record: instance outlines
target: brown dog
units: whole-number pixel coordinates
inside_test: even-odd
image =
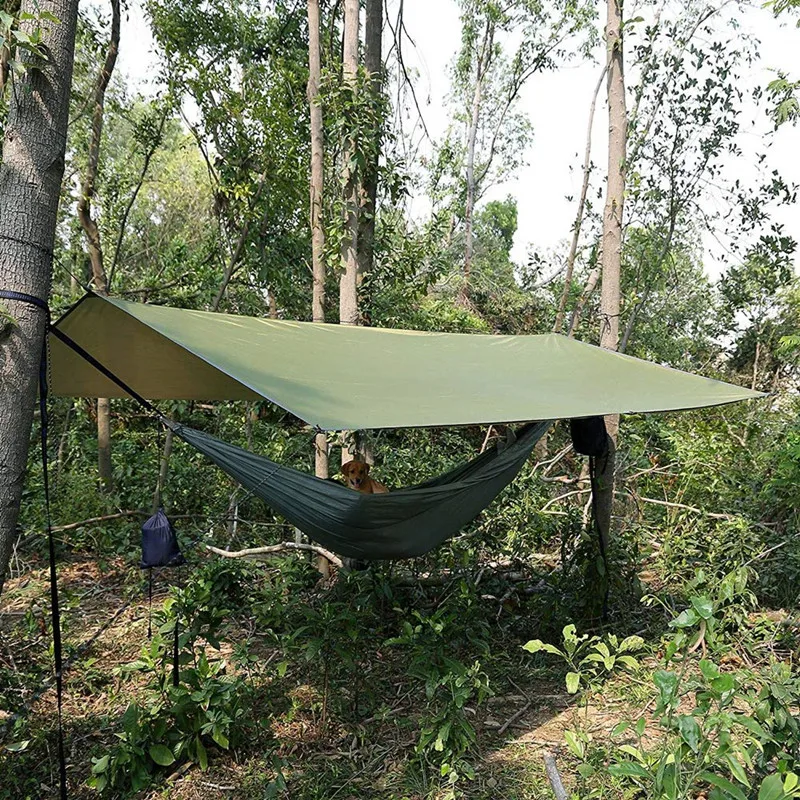
[[[341,471],[345,478],[348,487],[357,491],[368,494],[385,493],[389,491],[383,484],[369,477],[370,465],[361,461],[356,460],[352,460],[342,466]]]

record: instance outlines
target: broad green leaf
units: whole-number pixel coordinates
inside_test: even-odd
[[[168,766],[174,763],[175,758],[171,750],[163,744],[154,744],[149,747],[148,752],[153,761],[160,766]]]
[[[757,736],[764,739],[768,739],[769,735],[756,720],[752,717],[732,713],[731,718],[739,724],[746,728]]]
[[[800,783],[800,778],[798,778],[798,775],[793,772],[788,772],[785,777],[783,786],[785,793],[791,793],[797,788]]]
[[[760,787],[758,796],[758,800],[783,800],[787,797],[784,788],[784,782],[779,774],[772,774],[765,778]]]
[[[743,766],[732,752],[726,752],[724,758],[729,767],[734,778],[747,788],[750,788],[750,783],[748,779]]]
[[[656,686],[660,691],[663,700],[671,698],[674,694],[678,683],[678,678],[676,673],[663,670],[658,670],[653,675],[653,680]]]
[[[625,638],[622,642],[619,648],[619,652],[635,652],[641,650],[644,646],[644,640],[641,636],[633,635]]]
[[[687,627],[691,627],[698,623],[699,618],[696,612],[691,608],[683,611],[673,620],[669,623],[671,627],[683,628]]]
[[[208,766],[208,760],[207,753],[206,749],[201,740],[199,734],[196,738],[196,747],[198,759],[198,762],[201,768],[204,772]]]
[[[109,761],[109,755],[106,755],[96,760],[93,759],[94,762],[91,770],[94,775],[97,775],[103,772],[107,769]]]
[[[5,749],[10,752],[20,752],[26,750],[30,743],[30,740],[22,740],[17,742],[12,743],[5,746]]]
[[[536,639],[528,642],[521,647],[529,652],[534,653],[544,650],[544,651],[552,654],[561,656],[562,654],[558,648],[551,644],[543,642],[540,640]]]
[[[708,598],[703,596],[701,597],[692,597],[690,601],[694,609],[701,618],[707,620],[711,618],[713,614],[713,602]]]
[[[682,715],[678,717],[678,725],[681,736],[685,743],[690,747],[693,752],[697,752],[701,737],[701,730],[695,718],[689,715]]]
[[[568,672],[566,675],[566,686],[568,693],[575,694],[578,690],[580,682],[580,673]]]
[[[620,751],[632,756],[641,763],[645,762],[643,755],[640,750],[631,745],[625,744],[619,747]]]
[[[564,737],[567,743],[569,750],[578,758],[583,758],[585,753],[585,747],[583,742],[579,740],[575,733],[567,729],[564,733]]]
[[[720,676],[720,672],[718,666],[709,660],[703,659],[698,663],[702,674],[708,681],[710,681]]]
[[[702,780],[725,791],[736,800],[749,800],[740,788],[724,777],[706,771],[699,774],[698,777]]]
[[[616,777],[631,777],[648,778],[649,774],[646,769],[639,764],[634,762],[624,761],[609,765],[608,770],[610,774]]]
[[[226,735],[215,725],[212,730],[212,738],[218,745],[224,749],[228,749],[229,745],[229,741]]]
[[[623,721],[619,723],[612,729],[611,734],[612,737],[618,736],[625,732],[630,727],[630,723],[627,721]]]
[[[0,25],[7,29],[11,28],[15,19],[11,15],[4,11],[0,10]]]

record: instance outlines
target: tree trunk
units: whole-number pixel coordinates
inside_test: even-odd
[[[108,288],[99,228],[91,213],[91,204],[95,193],[104,118],[105,94],[114,69],[119,49],[120,31],[120,0],[111,0],[112,10],[111,34],[104,64],[98,76],[94,91],[94,102],[87,168],[77,206],[77,214],[86,237],[92,273],[92,283],[96,292],[103,295],[107,294]],[[97,398],[98,473],[101,490],[108,491],[113,490],[113,474],[111,446],[110,399],[106,398]]]
[[[614,351],[618,349],[619,331],[621,255],[622,245],[627,126],[622,35],[622,0],[608,0],[607,9],[608,16],[606,31],[608,75],[607,89],[608,93],[609,134],[607,191],[603,222],[602,253],[602,283],[600,309],[601,321],[600,346]],[[605,419],[610,441],[610,448],[595,504],[598,525],[606,554],[611,527],[617,438],[620,416],[612,415]],[[609,577],[606,573],[606,588]]]
[[[375,235],[379,156],[382,132],[379,126],[374,132],[374,138],[371,144],[370,155],[364,174],[360,213],[357,256],[358,260],[358,277],[359,281],[372,269],[374,258],[374,239]],[[366,0],[364,65],[370,79],[369,88],[373,101],[377,103],[380,97],[383,76],[382,57],[383,0]]]
[[[569,297],[583,218],[591,173],[591,150],[593,125],[597,98],[608,67],[604,67],[593,93],[588,120],[581,192],[572,233],[570,248],[567,259],[563,290],[559,303],[553,329],[553,333],[561,333],[564,322],[566,305]]]
[[[11,96],[0,167],[0,271],[4,289],[30,294],[44,300],[49,299],[58,204],[63,176],[78,0],[25,0],[21,11],[37,16],[43,10],[57,17],[60,23],[42,23],[43,44],[49,56],[45,61],[25,54],[26,73],[18,79],[17,90]],[[0,592],[17,532],[17,524],[36,394],[36,383],[46,321],[44,312],[29,304],[13,301],[2,301],[15,323],[0,341]],[[30,32],[36,23],[25,22],[22,27]]]
[[[609,130],[607,191],[603,222],[602,249],[602,284],[600,308],[601,319],[600,344],[604,348],[617,351],[619,338],[620,289],[620,272],[622,244],[627,124],[622,37],[622,0],[608,0],[607,7],[608,16],[606,30],[608,75],[607,81]],[[616,443],[619,420],[617,415],[607,418],[608,433]]]
[[[324,257],[325,236],[322,220],[324,188],[324,148],[322,108],[319,101],[319,86],[321,78],[320,35],[320,21],[319,0],[308,0],[309,50],[309,76],[307,91],[310,113],[311,157],[310,190],[310,223],[311,229],[313,285],[312,296],[312,318],[314,322],[325,322],[325,280],[326,276]]]
[[[342,274],[340,280],[339,317],[340,324],[357,325],[359,321],[358,298],[358,266],[357,257],[359,220],[357,175],[349,168],[350,155],[357,146],[358,142],[345,142],[343,175],[345,218],[345,229],[340,251]],[[353,92],[357,91],[358,49],[359,37],[359,0],[344,0],[344,25],[343,78]]]
[[[326,273],[324,257],[325,234],[322,221],[324,182],[324,148],[322,107],[319,102],[319,86],[321,77],[320,28],[319,0],[308,0],[309,48],[309,78],[307,90],[310,113],[311,151],[310,210],[313,285],[312,294],[312,321],[319,323],[325,323],[325,285]],[[328,438],[323,431],[315,436],[315,475],[323,479],[329,477],[328,456]]]

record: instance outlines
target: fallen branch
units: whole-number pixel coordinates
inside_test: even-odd
[[[237,551],[229,551],[206,544],[206,549],[220,556],[228,558],[241,558],[259,560],[280,554],[288,550],[295,550],[310,551],[323,556],[339,568],[343,568],[343,563],[340,557],[320,546],[308,543],[284,542],[276,545],[245,549]]]
[[[529,709],[533,701],[527,700],[529,701],[510,717],[497,731],[498,735],[501,735]]]
[[[568,795],[564,787],[559,774],[556,763],[555,758],[551,752],[547,751],[543,755],[547,776],[554,794],[557,800],[568,800]]]
[[[71,523],[65,525],[55,526],[52,529],[53,532],[61,532],[71,530],[92,524],[126,517],[137,516],[151,516],[147,512],[131,510],[133,511],[124,511],[108,515],[91,518],[77,522]]]

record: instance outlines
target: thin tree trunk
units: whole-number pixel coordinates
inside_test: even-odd
[[[358,263],[357,258],[359,219],[357,175],[349,168],[349,157],[353,150],[358,147],[358,142],[346,142],[345,149],[343,174],[345,218],[345,229],[340,250],[342,273],[340,280],[339,315],[340,324],[357,325],[359,321],[358,298]],[[358,49],[359,37],[359,0],[345,0],[344,12],[343,78],[353,92],[357,92]]]
[[[591,150],[593,125],[598,95],[607,71],[607,65],[602,71],[595,88],[590,106],[586,140],[582,185],[576,216],[573,226],[572,238],[566,264],[564,286],[560,300],[553,328],[553,333],[561,333],[564,322],[566,305],[569,297],[580,234],[591,172]]]
[[[473,255],[473,222],[476,191],[475,170],[475,154],[478,130],[480,123],[483,84],[492,56],[494,29],[494,22],[488,18],[481,50],[477,57],[476,70],[476,79],[473,94],[470,123],[467,139],[467,159],[465,175],[466,190],[465,209],[465,248],[462,284],[458,300],[464,305],[468,304]]]
[[[58,205],[63,174],[78,5],[77,0],[25,0],[21,10],[36,18],[43,10],[57,17],[59,23],[42,23],[43,45],[49,57],[43,60],[24,53],[27,72],[17,80],[17,90],[11,95],[0,166],[0,270],[4,289],[29,294],[46,301],[49,297]],[[45,313],[31,304],[15,301],[1,301],[15,322],[0,341],[0,588],[1,592],[17,531],[17,524],[33,416],[37,377],[46,322]],[[24,22],[22,27],[29,32],[40,23]]]
[[[606,33],[608,74],[607,81],[609,128],[607,194],[603,222],[602,253],[602,286],[600,308],[601,319],[600,342],[602,347],[614,351],[618,349],[619,331],[621,253],[622,246],[627,126],[622,35],[622,0],[608,0]],[[595,501],[597,525],[601,533],[603,552],[607,554],[611,528],[617,437],[619,425],[619,415],[613,415],[605,418],[609,439],[609,448]],[[605,573],[605,584],[607,590],[609,575]]]
[[[307,94],[310,110],[311,158],[310,189],[310,223],[311,229],[313,286],[312,291],[312,320],[317,323],[325,323],[325,293],[326,271],[324,257],[325,236],[322,218],[324,193],[324,139],[323,114],[319,96],[321,74],[320,9],[318,0],[308,0],[309,50],[309,75]],[[319,431],[314,440],[315,475],[325,480],[329,475],[328,453],[329,449],[327,434]],[[326,557],[318,553],[317,566],[322,575],[329,575],[330,567]]]
[[[120,31],[120,0],[111,0],[112,10],[111,34],[104,64],[98,76],[94,92],[94,103],[87,169],[77,206],[78,217],[86,237],[95,291],[104,296],[108,289],[99,228],[91,213],[92,201],[95,193],[104,118],[105,95],[114,69],[119,49]],[[101,488],[105,491],[113,490],[113,472],[111,446],[110,402],[109,398],[97,398],[98,475]]]
[[[320,37],[320,19],[319,0],[308,0],[309,48],[309,76],[307,91],[310,113],[311,149],[310,200],[310,223],[311,229],[313,286],[312,295],[312,318],[314,322],[325,322],[325,284],[326,274],[324,258],[325,235],[322,221],[324,189],[324,149],[323,116],[319,98],[319,86],[321,78]]]
[[[622,36],[622,0],[608,0],[606,33],[608,74],[607,80],[609,131],[607,191],[603,222],[602,251],[602,286],[600,308],[601,319],[600,346],[615,351],[619,348],[620,278],[624,207],[627,125]],[[618,415],[607,418],[608,433],[616,443],[619,421]]]
[[[382,135],[380,127],[375,130],[368,163],[364,174],[359,224],[358,245],[357,252],[359,281],[372,269],[374,258],[374,244],[376,220],[379,154]],[[365,68],[370,78],[369,90],[375,103],[379,100],[382,87],[383,72],[382,63],[383,0],[366,0],[365,11],[365,41],[364,60]]]

